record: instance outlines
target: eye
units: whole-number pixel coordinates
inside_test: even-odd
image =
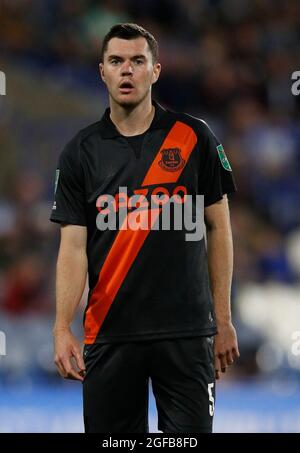
[[[140,58],[139,58],[135,60],[135,63],[138,65],[140,65],[144,63],[144,60]]]

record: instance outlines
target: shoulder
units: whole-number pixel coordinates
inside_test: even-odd
[[[81,150],[82,150],[82,146],[87,139],[92,138],[98,134],[99,134],[99,129],[100,121],[91,124],[77,132],[66,144],[61,154],[61,159],[66,159],[64,158],[73,159],[80,158]]]
[[[187,125],[192,128],[196,135],[197,135],[198,139],[201,138],[207,139],[210,135],[214,135],[210,127],[204,119],[196,117],[184,112],[179,112],[168,110],[167,111],[170,117],[173,117],[174,121],[178,121],[183,123]]]

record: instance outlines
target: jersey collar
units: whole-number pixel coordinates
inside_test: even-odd
[[[168,127],[173,122],[169,116],[167,111],[159,104],[156,101],[152,100],[152,103],[155,107],[155,114],[151,124],[148,130],[158,129],[162,129]],[[105,139],[115,138],[116,137],[120,137],[121,135],[115,126],[110,118],[110,108],[108,107],[105,111],[101,119],[99,124],[101,137]]]

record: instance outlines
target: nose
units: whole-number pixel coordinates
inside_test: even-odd
[[[123,76],[132,74],[133,72],[133,66],[131,61],[129,60],[126,61],[125,60],[122,66],[121,71],[121,72]]]

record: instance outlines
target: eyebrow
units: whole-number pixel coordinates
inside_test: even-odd
[[[131,60],[141,58],[139,59],[144,59],[144,60],[146,59],[145,55],[141,54],[138,54],[131,57]],[[108,55],[108,60],[117,59],[123,59],[123,57],[119,55],[110,55],[109,57]]]

